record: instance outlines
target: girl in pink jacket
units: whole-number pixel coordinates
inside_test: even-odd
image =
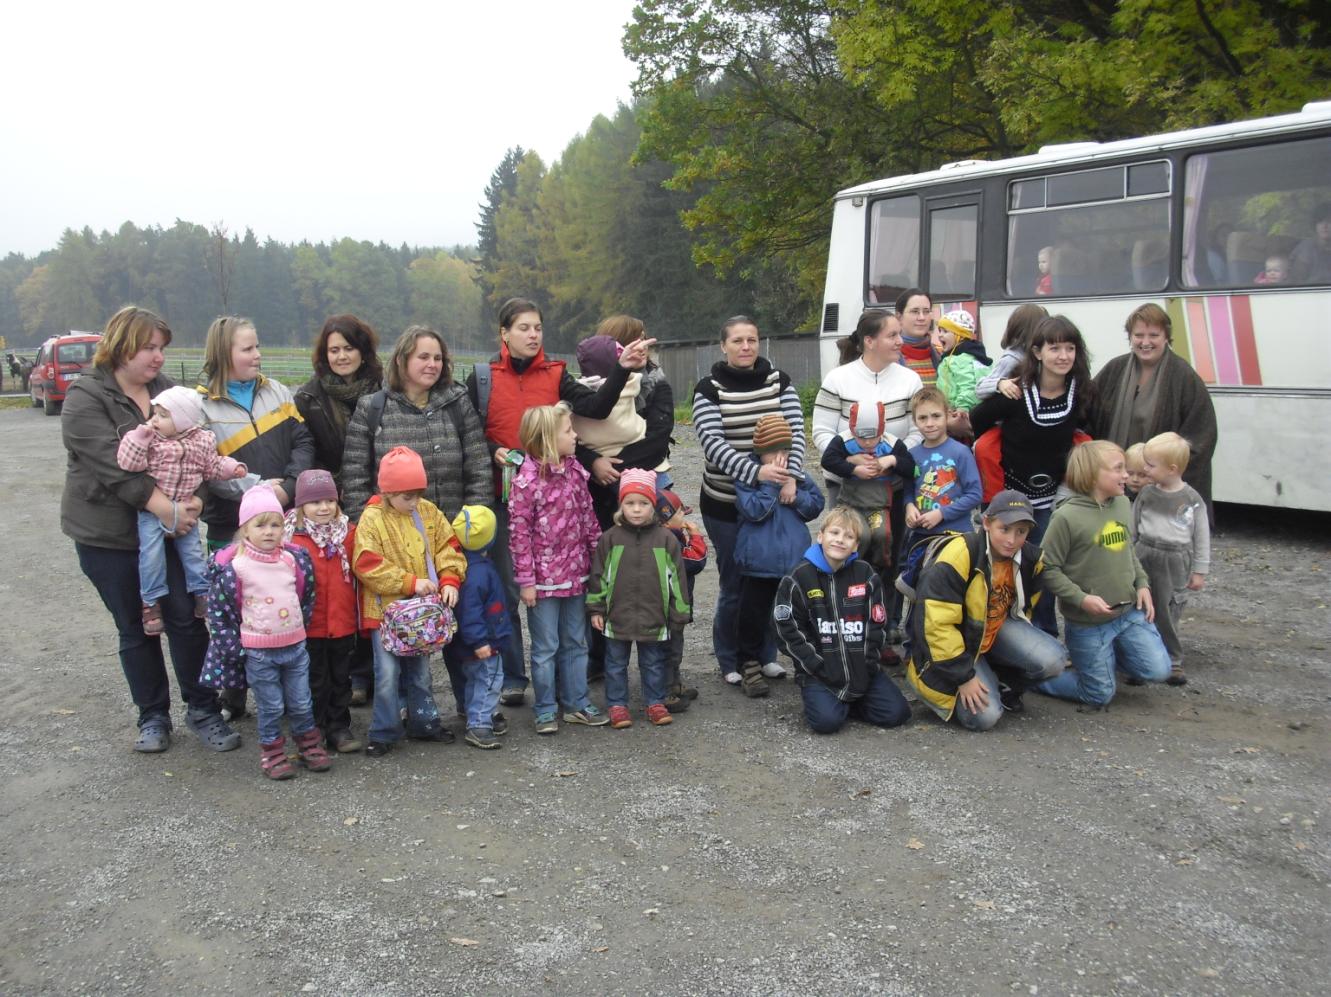
[[[526,410],[518,432],[526,457],[513,480],[509,496],[510,546],[516,583],[526,610],[531,639],[535,721],[537,734],[557,734],[557,707],[562,707],[564,722],[603,727],[609,720],[588,698],[585,599],[592,554],[600,535],[588,486],[589,474],[573,456],[577,442],[567,402]]]

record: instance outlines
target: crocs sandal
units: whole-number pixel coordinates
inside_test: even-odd
[[[214,751],[223,752],[239,748],[241,741],[240,735],[232,729],[218,712],[204,712],[191,710],[186,713],[186,724],[200,739],[205,746]]]
[[[139,729],[138,737],[133,746],[134,751],[145,753],[160,753],[166,751],[170,745],[170,736],[171,726],[167,719],[160,717],[151,717],[143,722]]]

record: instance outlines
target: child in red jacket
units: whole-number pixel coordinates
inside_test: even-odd
[[[313,561],[316,587],[315,603],[306,641],[309,658],[309,681],[318,728],[325,732],[328,747],[342,753],[358,752],[364,747],[351,731],[349,706],[351,697],[350,665],[356,641],[359,617],[359,601],[355,576],[350,567],[354,548],[355,526],[339,508],[337,489],[330,471],[314,469],[303,471],[297,479],[292,510],[286,516],[285,541],[305,550]]]

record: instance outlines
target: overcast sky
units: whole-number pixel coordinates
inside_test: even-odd
[[[30,255],[55,246],[65,227],[115,230],[125,221],[170,227],[177,217],[208,226],[221,221],[234,233],[251,226],[262,239],[326,241],[342,237],[418,245],[472,243],[482,191],[508,147],[535,149],[549,165],[598,113],[612,115],[619,101],[627,102],[634,71],[620,49],[623,27],[631,18],[632,0],[456,2],[449,0],[375,0],[369,3],[229,0],[221,5],[184,2],[71,3],[54,1],[10,4],[4,16],[5,53],[0,62],[0,255],[15,251]]]

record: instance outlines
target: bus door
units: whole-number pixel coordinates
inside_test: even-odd
[[[926,223],[922,257],[923,285],[935,302],[976,301],[982,192],[975,191],[962,194],[927,198],[925,203]]]

